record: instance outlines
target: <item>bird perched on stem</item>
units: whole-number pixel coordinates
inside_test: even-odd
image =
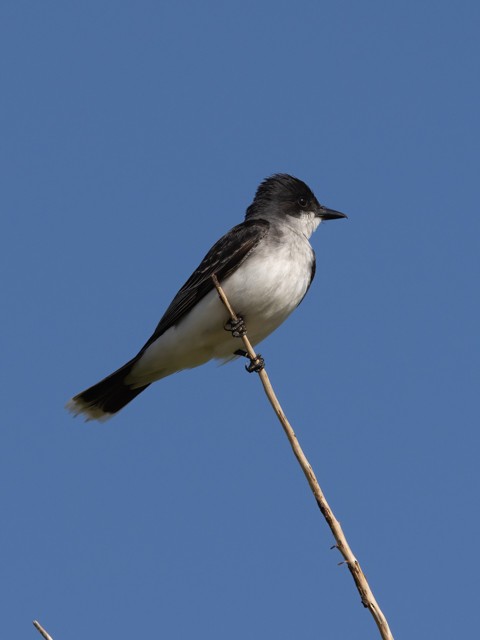
[[[88,419],[106,420],[120,410],[153,382],[181,370],[196,367],[212,359],[227,361],[243,353],[238,348],[238,338],[243,332],[243,323],[233,326],[215,288],[212,276],[216,276],[236,313],[248,329],[248,337],[253,345],[258,344],[277,328],[301,302],[309,288],[315,274],[315,254],[308,240],[322,221],[343,218],[347,215],[321,205],[309,187],[299,179],[286,174],[276,174],[261,183],[242,223],[234,227],[215,243],[197,268],[176,295],[151,336],[135,357],[101,381],[73,397],[66,407],[75,414],[83,414]]]

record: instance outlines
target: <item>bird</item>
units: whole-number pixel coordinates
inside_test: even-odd
[[[65,407],[75,415],[82,414],[86,420],[104,421],[119,411],[154,382],[182,370],[194,368],[214,359],[227,362],[247,353],[238,348],[240,336],[247,330],[251,345],[257,345],[281,325],[303,300],[315,276],[316,258],[309,239],[322,221],[345,218],[347,214],[322,206],[305,182],[288,174],[278,173],[263,180],[257,188],[253,201],[247,208],[244,221],[235,226],[216,242],[172,300],[151,336],[137,354],[124,365],[97,383],[74,396]],[[212,276],[216,276],[239,320],[238,324],[234,324],[219,297]],[[259,370],[256,362],[248,370]]]

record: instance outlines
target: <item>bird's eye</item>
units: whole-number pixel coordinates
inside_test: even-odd
[[[305,208],[308,204],[308,202],[307,198],[303,197],[300,197],[297,202],[301,208]]]

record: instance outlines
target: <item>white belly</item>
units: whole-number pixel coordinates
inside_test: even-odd
[[[305,241],[300,247],[294,246],[279,246],[275,253],[268,257],[260,252],[245,262],[240,271],[235,273],[223,283],[224,290],[235,311],[245,319],[249,337],[253,344],[260,342],[282,323],[298,305],[305,295],[310,282],[313,251],[305,252]]]

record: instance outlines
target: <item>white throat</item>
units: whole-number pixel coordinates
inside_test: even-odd
[[[289,217],[288,222],[289,226],[293,228],[296,232],[302,234],[308,239],[310,238],[313,233],[318,227],[321,222],[321,218],[317,217],[314,212],[305,212],[300,218],[294,217]]]

